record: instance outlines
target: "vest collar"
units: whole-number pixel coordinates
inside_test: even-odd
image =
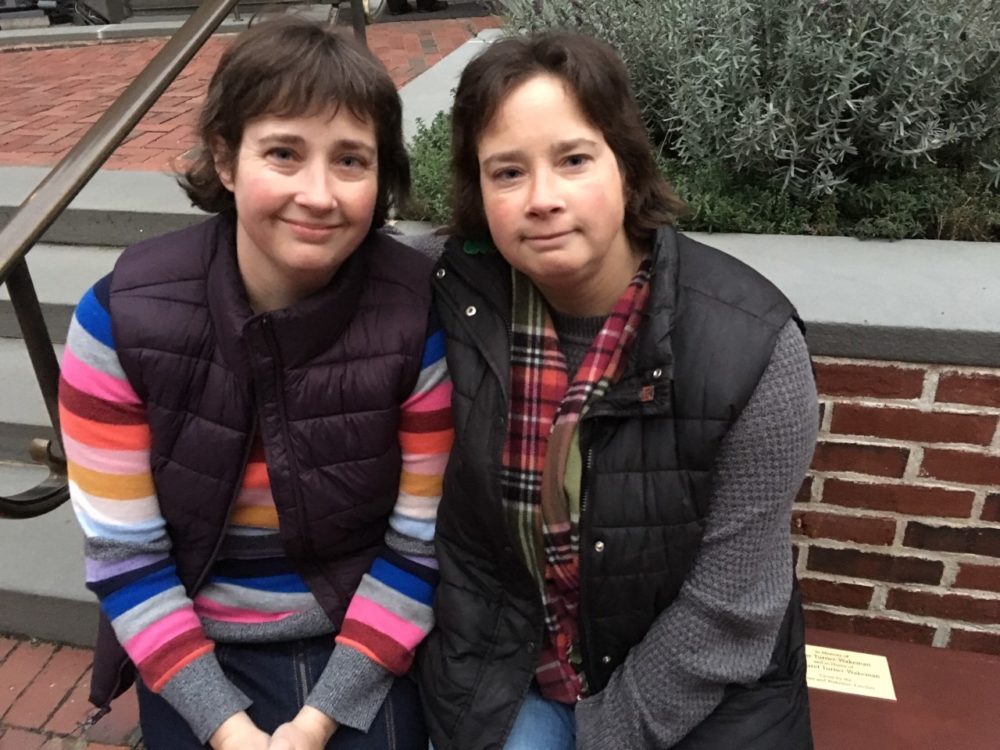
[[[235,240],[235,214],[224,214],[219,217],[216,230],[214,252],[210,253],[207,277],[208,304],[219,349],[228,366],[233,370],[246,376],[250,374],[245,332],[250,327],[260,325],[266,318],[271,326],[283,366],[294,367],[311,361],[340,336],[352,317],[360,301],[370,262],[371,244],[378,241],[376,233],[372,232],[343,264],[327,286],[290,307],[266,313],[253,314],[237,263]]]

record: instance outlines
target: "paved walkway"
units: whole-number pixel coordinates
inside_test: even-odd
[[[164,39],[129,42],[111,42],[56,49],[17,49],[0,51],[0,166],[53,166],[99,117],[161,47]],[[111,169],[171,171],[172,162],[192,145],[191,128],[211,74],[231,35],[212,38],[153,107],[104,166]],[[484,17],[380,24],[368,28],[368,45],[386,66],[398,87],[420,74],[483,29],[498,26],[497,18]]]
[[[91,652],[85,649],[40,642],[22,641],[0,636],[0,750],[122,750],[139,746],[140,736],[137,726],[137,709],[134,692],[130,691],[115,702],[113,710],[93,726],[85,727],[84,722],[94,711],[87,699],[90,673]]]

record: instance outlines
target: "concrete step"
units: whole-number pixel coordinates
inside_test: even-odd
[[[68,504],[38,518],[22,520],[0,520],[0,633],[12,633],[82,645],[92,645],[96,634],[97,614],[96,598],[84,587],[83,536]],[[46,469],[17,463],[0,463],[0,493],[10,495],[29,488],[45,477]]]
[[[28,266],[53,342],[63,344],[73,310],[82,296],[93,283],[111,271],[121,249],[111,247],[56,245],[43,243],[35,246],[27,256]],[[0,290],[0,338],[20,338],[22,334],[5,285]]]
[[[157,172],[145,172],[100,170],[60,216],[41,240],[46,243],[85,246],[123,247],[143,239],[190,225],[204,218],[205,214],[192,206],[171,175]],[[0,171],[0,225],[4,225],[50,170],[44,167],[2,167]]]

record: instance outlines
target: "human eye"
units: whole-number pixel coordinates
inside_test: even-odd
[[[522,171],[518,168],[513,166],[504,166],[493,171],[491,175],[494,182],[501,183],[509,183],[515,181],[522,175]]]
[[[570,168],[579,168],[584,166],[591,161],[590,155],[582,153],[575,154],[571,154],[565,157],[563,163]]]
[[[357,154],[345,154],[337,158],[337,164],[340,166],[350,170],[358,170],[365,169],[369,164],[368,160]]]
[[[269,149],[266,153],[267,158],[279,164],[291,163],[297,156],[294,150],[288,147],[282,146],[277,146]]]

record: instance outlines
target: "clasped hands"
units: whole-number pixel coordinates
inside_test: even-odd
[[[304,706],[293,720],[281,725],[270,735],[259,729],[244,711],[226,720],[210,738],[210,746],[215,750],[323,750],[338,727],[334,721],[318,710],[309,706]]]

